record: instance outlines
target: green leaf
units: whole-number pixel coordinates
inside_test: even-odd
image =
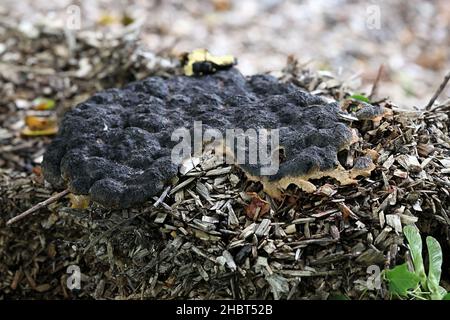
[[[438,292],[435,297],[433,294],[431,297],[431,299],[439,300],[442,300],[446,295],[447,294],[447,290],[441,286],[439,286],[438,288]]]
[[[413,225],[405,226],[403,231],[407,239],[413,262],[416,275],[419,277],[421,283],[423,288],[426,289],[426,280],[427,282],[425,271],[422,255],[422,240],[419,231],[417,227]]]
[[[398,295],[403,297],[407,295],[408,290],[417,288],[420,280],[418,276],[414,273],[409,271],[406,263],[386,271],[385,275],[389,283],[389,288],[390,292]]]
[[[362,94],[355,94],[351,96],[348,98],[352,99],[368,103],[370,103],[370,101],[367,97]]]
[[[327,299],[330,300],[352,300],[349,297],[343,294],[334,294],[336,295],[332,295]]]
[[[441,300],[443,292],[439,285],[441,276],[441,271],[443,259],[441,247],[439,243],[435,238],[428,236],[426,240],[428,250],[429,260],[429,266],[427,282],[428,290],[430,291],[432,299],[437,300]]]
[[[55,101],[53,99],[41,98],[37,98],[32,101],[32,108],[36,110],[49,110],[54,109],[55,105]]]
[[[443,298],[442,300],[450,300],[450,293],[446,293],[446,294]]]

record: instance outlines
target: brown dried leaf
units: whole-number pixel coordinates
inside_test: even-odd
[[[252,198],[250,203],[245,209],[246,214],[250,219],[255,220],[259,217],[261,217],[268,213],[270,209],[270,204],[262,199],[255,193],[248,193]]]

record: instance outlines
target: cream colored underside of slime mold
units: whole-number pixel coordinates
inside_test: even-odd
[[[246,175],[249,180],[254,181],[261,182],[263,186],[264,191],[273,198],[280,199],[285,191],[289,185],[294,184],[307,193],[314,193],[318,188],[309,180],[319,179],[325,177],[330,177],[336,179],[342,185],[348,185],[357,183],[356,176],[369,176],[376,166],[372,163],[365,168],[355,168],[347,170],[340,164],[334,169],[322,171],[316,170],[304,175],[296,176],[288,176],[284,177],[279,180],[271,181],[265,176],[256,176],[251,174],[237,164],[237,165]],[[356,129],[352,129],[352,137],[350,141],[342,146],[339,151],[347,149],[360,140],[358,135]],[[228,147],[224,146],[223,141],[214,147],[215,151],[224,150],[224,156],[234,159],[234,155]]]

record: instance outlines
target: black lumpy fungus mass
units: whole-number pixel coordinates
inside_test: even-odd
[[[44,156],[43,170],[46,180],[59,189],[67,187],[75,194],[90,195],[92,200],[108,207],[126,208],[141,204],[162,191],[165,185],[177,174],[178,168],[171,160],[171,150],[178,142],[170,140],[172,133],[179,127],[192,128],[194,121],[202,121],[204,129],[213,128],[224,132],[226,128],[257,129],[261,128],[279,129],[279,140],[284,152],[284,158],[277,173],[260,179],[268,185],[272,182],[285,181],[275,188],[306,180],[310,177],[320,177],[326,174],[311,175],[315,172],[330,172],[340,167],[336,154],[351,143],[355,133],[338,117],[342,112],[337,102],[326,102],[323,98],[312,95],[289,83],[283,83],[268,74],[245,77],[236,69],[232,69],[201,77],[174,76],[170,78],[152,77],[132,83],[121,89],[109,89],[98,93],[66,113],[62,121],[59,133],[49,146]],[[251,178],[258,179],[258,165],[240,165]]]

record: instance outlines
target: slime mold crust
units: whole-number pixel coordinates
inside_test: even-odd
[[[92,200],[107,207],[125,208],[139,205],[159,194],[178,172],[178,166],[171,161],[171,151],[178,141],[171,141],[172,132],[181,127],[192,129],[194,121],[202,121],[204,130],[210,128],[224,132],[226,128],[257,129],[279,129],[280,144],[284,154],[277,173],[270,176],[259,176],[260,165],[239,165],[250,179],[261,181],[269,194],[278,197],[291,182],[309,192],[314,191],[315,187],[309,180],[329,176],[335,178],[344,184],[352,183],[355,176],[365,170],[346,170],[339,164],[337,153],[355,142],[355,132],[338,115],[343,112],[337,102],[327,102],[323,99],[305,92],[292,84],[279,82],[276,78],[266,75],[257,75],[246,78],[236,68],[201,77],[176,76],[166,79],[159,77],[151,77],[131,83],[122,89],[109,89],[98,93],[66,113],[61,124],[59,134],[52,142],[44,155],[43,170],[46,180],[59,189],[67,187],[75,194],[89,195]],[[370,162],[366,167],[374,166]]]

